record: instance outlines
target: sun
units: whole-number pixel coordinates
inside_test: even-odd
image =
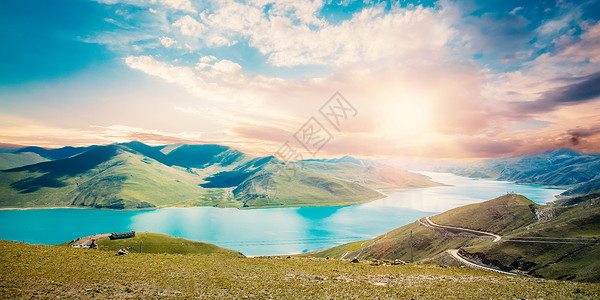
[[[428,127],[430,116],[427,99],[420,95],[408,95],[404,94],[396,97],[390,100],[385,108],[385,130],[388,135],[394,137],[415,135],[423,133]]]

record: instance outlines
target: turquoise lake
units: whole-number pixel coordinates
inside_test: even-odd
[[[242,210],[230,208],[198,207],[190,208],[173,208],[139,211],[124,211],[81,209],[40,209],[0,211],[0,239],[21,241],[38,244],[56,244],[99,233],[121,232],[130,230],[156,232],[214,244],[250,255],[272,255],[300,253],[329,247],[353,241],[371,238],[424,217],[436,214],[458,206],[485,201],[509,193],[521,194],[540,204],[555,200],[554,196],[564,191],[541,186],[521,185],[508,182],[468,178],[446,173],[421,172],[438,182],[450,185],[429,188],[383,191],[388,197],[359,205],[332,207],[277,208]]]

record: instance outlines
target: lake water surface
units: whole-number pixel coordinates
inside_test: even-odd
[[[81,209],[41,209],[0,211],[0,239],[22,241],[41,244],[55,244],[98,233],[120,232],[133,230],[164,233],[173,236],[212,243],[227,248],[239,251],[247,255],[270,255],[299,253],[333,246],[352,241],[368,239],[412,222],[422,217],[436,214],[458,206],[485,201],[510,192],[521,194],[540,204],[554,200],[554,196],[565,190],[547,188],[542,186],[520,185],[508,182],[468,178],[446,173],[421,172],[436,181],[450,185],[428,188],[382,191],[389,197],[358,205],[331,207],[277,208],[244,210],[208,207],[173,208],[139,211],[124,211]]]

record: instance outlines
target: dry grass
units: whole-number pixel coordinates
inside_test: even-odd
[[[162,297],[185,298],[272,298],[287,299],[310,298],[417,298],[437,299],[526,298],[563,299],[569,298],[596,299],[600,293],[600,284],[591,284],[506,276],[484,271],[459,268],[445,268],[427,265],[385,266],[372,266],[367,263],[352,264],[347,261],[303,258],[235,258],[218,255],[138,254],[116,257],[113,252],[52,246],[31,245],[13,242],[0,241],[0,298],[157,298]]]

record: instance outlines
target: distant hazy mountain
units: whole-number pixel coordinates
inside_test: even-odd
[[[0,170],[4,170],[24,166],[46,161],[67,158],[82,153],[91,149],[91,147],[81,147],[77,148],[73,147],[66,147],[55,149],[48,149],[32,146],[27,147],[13,148],[3,148],[0,152]],[[4,145],[8,147],[12,145]]]
[[[310,161],[305,161],[300,164],[302,169],[315,173],[335,178],[360,184],[377,189],[390,189],[412,187],[424,187],[442,185],[434,182],[427,176],[402,170],[389,166],[372,164],[372,165],[365,167],[352,162],[332,162]]]
[[[486,160],[468,165],[464,165],[459,167],[452,167],[445,170],[459,175],[483,178],[488,178],[511,181],[518,183],[529,184],[535,184],[562,187],[570,187],[593,180],[600,174],[600,154],[578,152],[567,149],[561,149],[538,153]]]
[[[92,149],[97,146],[83,147],[70,147],[70,146],[54,149],[47,149],[39,147],[33,146],[21,148],[15,150],[14,153],[35,153],[50,160],[54,160],[66,158],[79,154]]]
[[[360,166],[365,166],[365,167],[377,165],[375,161],[371,159],[360,159],[350,156],[347,155],[339,158],[327,159],[308,159],[303,161],[312,162],[319,162],[340,163],[353,163]]]
[[[315,162],[311,164],[312,168],[302,168],[292,165],[285,165],[274,157],[255,157],[225,146],[215,145],[174,145],[154,147],[137,142],[103,146],[93,146],[74,156],[69,155],[83,148],[74,148],[51,152],[45,149],[30,146],[28,151],[13,153],[15,159],[26,154],[45,160],[36,151],[50,157],[67,157],[0,171],[0,207],[34,207],[77,206],[101,208],[129,209],[185,205],[190,206],[267,207],[336,205],[359,203],[384,196],[373,188],[396,188],[435,185],[427,177],[386,167],[364,167],[350,163],[335,164]],[[361,181],[347,174],[363,174],[369,181]]]

